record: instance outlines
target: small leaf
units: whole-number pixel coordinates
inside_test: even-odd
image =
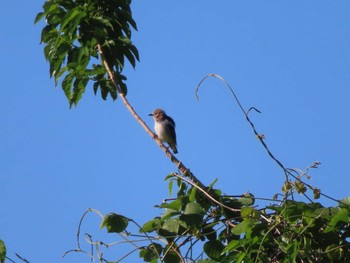
[[[79,8],[79,7],[75,8],[74,8],[68,11],[64,17],[63,17],[60,28],[63,32],[65,28],[75,17],[80,16],[81,16],[81,12]]]
[[[74,73],[73,72],[69,72],[71,73],[67,74],[62,82],[62,87],[68,100],[72,99],[71,98],[71,89],[74,77]]]
[[[173,183],[173,179],[172,181],[171,179],[168,185],[169,195],[172,196]]]
[[[151,261],[156,260],[160,257],[161,251],[162,253],[163,248],[160,244],[156,243],[152,243],[146,248],[141,250],[140,253],[140,257],[144,259],[145,262],[153,262]]]
[[[46,14],[43,12],[39,12],[35,18],[34,23],[35,24],[43,18],[44,18]]]
[[[241,211],[241,215],[243,219],[253,219],[258,220],[260,217],[260,212],[257,210],[251,207],[243,207]]]
[[[168,208],[176,211],[180,211],[182,207],[182,201],[180,199],[176,199],[176,200],[170,203],[164,203],[160,205],[160,208]]]
[[[241,205],[250,206],[254,205],[255,201],[254,195],[250,193],[246,193],[242,195],[244,196],[239,199],[239,201],[243,204]]]
[[[296,180],[295,185],[295,189],[297,193],[302,194],[300,193],[304,193],[308,190],[307,189],[305,185],[302,181],[298,180]]]
[[[197,190],[196,192],[197,188],[196,187],[192,187],[190,191],[189,201],[192,202],[194,202],[196,199],[196,194]]]
[[[285,193],[291,190],[293,186],[291,182],[287,181],[283,184],[282,189],[282,191]]]
[[[236,235],[240,235],[246,232],[250,229],[251,225],[252,224],[248,221],[250,220],[245,220],[243,221],[234,227],[231,231],[232,233]]]
[[[208,190],[211,190],[218,180],[218,178],[217,178],[209,185]]]
[[[145,223],[140,230],[141,234],[143,232],[153,232],[155,230],[160,228],[161,224],[161,219],[158,217],[155,218]]]
[[[342,208],[337,214],[333,216],[329,224],[326,228],[324,232],[325,233],[327,233],[333,231],[337,227],[338,223],[344,222],[342,223],[348,223],[349,221],[349,212],[344,208]]]
[[[5,244],[1,239],[0,241],[0,263],[4,263],[5,262],[6,254],[6,248]]]
[[[221,262],[221,260],[223,256],[221,255],[225,247],[220,241],[216,240],[212,240],[205,243],[203,248],[208,257],[216,261]]]
[[[119,233],[123,231],[127,228],[129,220],[125,217],[121,215],[113,213],[111,213],[104,217],[100,227],[101,229],[105,227],[106,227],[108,233]]]

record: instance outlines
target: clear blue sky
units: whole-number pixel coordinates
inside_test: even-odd
[[[340,199],[349,196],[350,146],[349,102],[350,94],[350,2],[346,0],[330,1],[320,0],[301,1],[254,0],[250,1],[159,1],[133,1],[132,10],[140,31],[134,33],[133,40],[140,52],[141,61],[135,71],[129,67],[125,73],[128,77],[129,99],[135,108],[148,124],[153,127],[153,122],[148,114],[158,107],[164,108],[177,124],[179,158],[199,178],[207,184],[218,178],[217,187],[227,194],[241,194],[248,191],[260,197],[271,197],[280,190],[284,177],[282,172],[265,153],[228,91],[219,80],[211,79],[204,83],[200,92],[200,103],[195,100],[194,91],[199,81],[208,73],[218,73],[231,84],[246,109],[254,105],[263,113],[250,115],[259,132],[265,135],[267,144],[276,156],[287,167],[303,169],[315,161],[323,162],[317,170],[312,170],[310,183],[332,197]],[[153,206],[168,197],[167,184],[162,178],[177,169],[130,115],[120,101],[104,101],[89,88],[77,108],[70,109],[63,92],[49,77],[49,66],[43,56],[43,46],[39,45],[42,23],[34,26],[33,21],[44,1],[13,0],[0,2],[1,68],[0,120],[0,238],[6,242],[9,257],[16,259],[14,253],[18,253],[32,262],[89,262],[87,256],[72,254],[62,259],[64,251],[75,248],[75,236],[80,217],[88,207],[96,208],[105,214],[112,211],[126,215],[142,224],[161,212]],[[111,239],[98,230],[100,220],[92,215],[86,222],[83,232],[90,232],[100,238]],[[322,199],[323,205],[335,205],[328,200]]]

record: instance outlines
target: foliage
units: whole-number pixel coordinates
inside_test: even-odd
[[[6,254],[6,247],[4,242],[0,239],[0,263],[4,263],[5,262]]]
[[[157,206],[165,211],[161,217],[156,217],[147,222],[139,229],[140,234],[135,234],[138,238],[142,233],[150,244],[143,246],[138,246],[141,258],[146,262],[186,262],[293,262],[350,262],[350,227],[349,223],[350,205],[350,198],[339,201],[339,206],[331,207],[325,207],[319,203],[313,202],[309,203],[291,200],[285,200],[275,204],[264,205],[261,209],[255,205],[256,199],[252,194],[246,194],[239,196],[232,196],[222,195],[219,189],[207,189],[211,194],[216,196],[222,205],[214,204],[194,186],[184,183],[182,179],[176,177],[176,173],[168,176],[171,186],[175,180],[177,187],[177,196]],[[121,227],[118,223],[107,220],[110,224],[103,223],[107,229]],[[134,235],[129,232],[124,224],[130,244]]]
[[[103,52],[104,59],[114,72],[114,80],[120,87],[125,94],[127,91],[127,87],[125,83],[126,77],[121,74],[124,67],[124,63],[126,58],[134,68],[139,57],[138,51],[131,41],[131,28],[137,29],[136,24],[132,17],[130,6],[131,0],[51,0],[45,2],[43,6],[43,11],[38,14],[35,19],[35,23],[46,17],[47,25],[43,28],[41,36],[41,42],[45,44],[44,54],[50,65],[50,76],[54,77],[56,85],[61,77],[63,78],[62,87],[71,106],[78,103],[82,96],[89,81],[92,80],[95,94],[100,89],[103,100],[109,95],[114,99],[118,98],[116,90],[103,65],[91,63],[99,58],[98,46],[100,46]]]
[[[101,241],[93,241],[92,235],[86,233],[85,238],[98,252],[94,254],[84,251],[80,245],[80,228],[83,220],[88,212],[95,212],[102,217],[101,228],[106,228],[108,233],[119,236],[124,241],[134,246],[132,252],[139,251],[139,256],[146,262],[159,262],[174,263],[187,261],[200,263],[225,262],[350,262],[350,231],[349,227],[350,197],[340,201],[330,198],[338,204],[334,207],[326,207],[312,200],[322,197],[331,198],[306,182],[308,169],[316,168],[320,163],[316,162],[303,171],[285,168],[271,153],[264,141],[264,135],[257,132],[248,115],[251,110],[259,111],[253,107],[246,112],[227,82],[215,74],[210,75],[221,79],[227,85],[252,128],[254,133],[269,155],[283,171],[285,179],[281,192],[267,203],[263,203],[260,199],[249,193],[233,196],[225,195],[218,189],[214,189],[215,181],[207,188],[180,163],[178,167],[182,174],[174,173],[168,176],[170,196],[176,185],[176,196],[161,203],[157,207],[164,210],[162,216],[153,218],[141,226],[128,217],[115,213],[110,213],[105,216],[93,209],[88,209],[83,216],[79,225],[77,248],[67,252],[81,252],[89,254],[92,260],[96,254],[100,262],[108,262],[100,251],[101,246],[109,247],[120,243],[105,244]],[[118,93],[122,99],[126,93],[126,77],[121,75],[126,58],[134,68],[139,57],[138,51],[131,41],[131,28],[137,29],[131,13],[129,0],[49,0],[43,6],[44,11],[37,15],[35,23],[45,17],[47,24],[42,30],[41,41],[45,44],[44,53],[50,64],[50,74],[55,80],[56,85],[62,76],[62,87],[71,105],[76,105],[82,96],[89,81],[92,80],[95,93],[100,89],[103,100],[109,95],[115,100]],[[306,198],[307,202],[295,200],[297,194]],[[132,224],[138,228],[139,233],[133,233]],[[0,249],[0,260],[6,251]],[[97,59],[101,59],[101,64],[93,64]],[[176,158],[166,152],[172,161]],[[307,196],[311,190],[313,198]],[[130,255],[126,253],[121,260]],[[133,108],[124,101],[128,108]]]

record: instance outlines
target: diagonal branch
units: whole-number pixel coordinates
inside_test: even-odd
[[[114,74],[112,69],[109,65],[104,56],[103,50],[101,44],[98,44],[97,46],[103,65],[107,72],[112,82],[115,86],[118,94],[121,99],[126,107],[132,115],[136,120],[152,138],[159,146],[165,153],[168,158],[175,164],[183,175],[188,177],[197,185],[201,188],[205,190],[205,185],[191,173],[187,167],[173,155],[157,136],[152,131],[136,112],[127,99],[125,95],[120,87],[117,83],[114,77]]]

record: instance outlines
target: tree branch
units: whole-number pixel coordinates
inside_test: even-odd
[[[139,124],[143,127],[147,134],[151,136],[151,137],[159,146],[165,153],[168,158],[175,164],[183,175],[188,177],[197,185],[204,190],[205,185],[191,173],[187,167],[172,154],[169,150],[147,125],[137,113],[131,105],[125,96],[125,95],[115,80],[113,71],[106,60],[104,56],[103,50],[101,44],[98,44],[97,46],[103,65],[107,72],[112,82],[115,86],[118,94],[121,99],[126,107]]]

